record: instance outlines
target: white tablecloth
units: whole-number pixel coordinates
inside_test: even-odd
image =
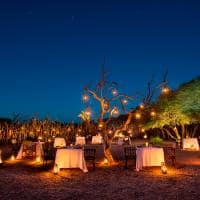
[[[86,144],[85,137],[79,137],[81,136],[77,137],[76,138],[76,145],[82,145]]]
[[[81,149],[57,149],[55,161],[55,164],[57,164],[59,168],[80,168],[84,172],[88,172],[84,156],[84,151]]]
[[[96,135],[98,136],[93,136],[92,139],[92,144],[102,144],[102,136],[100,136]]]
[[[183,149],[200,150],[199,149],[199,144],[197,138],[187,138],[183,139]]]
[[[36,157],[39,157],[40,159],[41,161],[44,154],[42,144],[44,142],[34,142],[32,143],[36,144]],[[23,146],[23,142],[18,153],[16,159],[22,159],[22,154]]]
[[[136,169],[137,171],[141,170],[143,166],[161,166],[161,163],[164,162],[164,153],[163,148],[151,147],[143,147],[141,148],[137,148],[136,153]]]
[[[54,147],[66,147],[66,142],[64,138],[62,138],[56,137],[54,141]]]

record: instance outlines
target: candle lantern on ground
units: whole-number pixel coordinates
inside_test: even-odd
[[[59,168],[58,164],[55,164],[54,167],[53,172],[54,170],[54,174],[58,174],[59,170]]]
[[[161,165],[161,171],[163,174],[167,174],[167,168],[165,162],[162,162]]]
[[[2,161],[2,150],[0,150],[0,164],[4,163]]]

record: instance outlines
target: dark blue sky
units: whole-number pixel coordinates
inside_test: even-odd
[[[49,116],[55,119],[76,121],[78,114],[83,107],[81,100],[82,89],[84,85],[90,82],[96,83],[105,56],[107,66],[111,74],[110,78],[118,82],[125,93],[132,94],[137,91],[144,91],[147,82],[153,73],[159,79],[167,67],[169,71],[169,83],[172,88],[176,88],[180,84],[200,75],[200,4],[196,1],[159,1],[143,0],[137,1],[115,0],[70,0],[43,1],[31,0],[7,0],[0,3],[0,117],[10,117],[14,112],[26,115]]]

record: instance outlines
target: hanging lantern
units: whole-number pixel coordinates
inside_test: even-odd
[[[142,111],[144,108],[144,104],[142,102],[139,107]]]
[[[123,99],[122,102],[125,106],[128,102],[128,100],[127,99]]]
[[[140,113],[136,113],[135,116],[136,119],[140,119],[141,118],[141,114]]]
[[[89,96],[86,94],[84,94],[82,98],[84,102],[87,102],[89,100]]]
[[[167,168],[165,162],[162,162],[161,165],[161,171],[163,174],[167,174]]]
[[[161,88],[163,89],[160,91],[164,94],[168,94],[170,91],[169,87],[165,86]]]
[[[118,91],[115,89],[112,90],[112,95],[114,95],[114,96],[118,94]]]
[[[156,116],[156,112],[155,111],[151,111],[151,114],[150,112],[151,117],[155,117]]]
[[[144,127],[143,129],[142,127],[141,132],[144,133],[145,131]]]

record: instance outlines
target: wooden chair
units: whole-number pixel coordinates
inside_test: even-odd
[[[128,160],[132,160],[136,161],[136,147],[131,147],[129,146],[124,148],[125,158],[125,168],[128,169]]]
[[[172,165],[175,166],[176,162],[176,149],[173,147],[163,147],[165,159],[172,162]]]
[[[92,162],[93,166],[93,170],[95,170],[96,158],[96,149],[94,148],[87,148],[85,149],[84,150],[84,156],[86,161]]]
[[[22,148],[22,158],[32,158],[36,157],[36,144],[35,144],[31,141],[24,141],[22,145],[23,145]]]
[[[56,149],[53,147],[53,143],[52,143],[46,142],[48,143],[44,143],[43,146],[43,150],[44,154],[43,159],[43,166],[47,166],[48,161],[53,161],[55,158],[55,153]]]

